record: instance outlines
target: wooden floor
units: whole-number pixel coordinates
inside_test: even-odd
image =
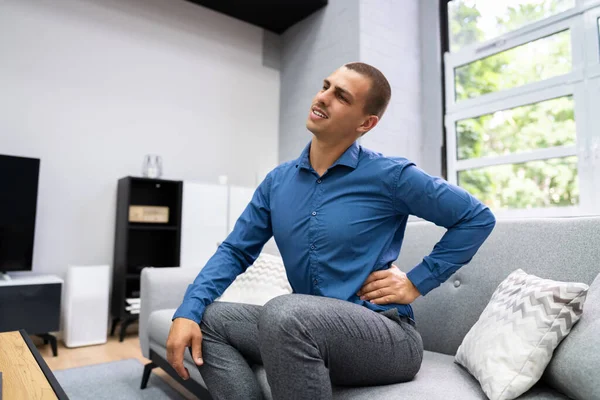
[[[108,338],[108,342],[104,344],[74,348],[67,348],[59,339],[58,346],[58,357],[53,357],[50,345],[44,345],[41,339],[34,337],[32,338],[38,350],[52,371],[67,369],[132,358],[138,359],[143,365],[150,361],[142,356],[139,340],[136,331],[128,334],[123,342],[119,342],[117,335]],[[153,373],[164,379],[167,383],[178,391],[185,399],[194,400],[198,399],[159,368],[154,368]],[[140,381],[141,383],[142,371],[140,367]]]

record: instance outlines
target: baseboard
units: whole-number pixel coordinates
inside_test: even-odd
[[[109,341],[107,340],[102,340],[100,341],[87,342],[75,343],[70,343],[68,344],[64,341],[62,341],[66,348],[75,348],[91,346],[105,344]]]

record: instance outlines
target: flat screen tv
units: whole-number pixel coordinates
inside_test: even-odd
[[[0,272],[31,270],[32,266],[36,213],[40,159],[4,155],[0,154]]]

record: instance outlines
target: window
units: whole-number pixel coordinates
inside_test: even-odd
[[[456,121],[457,149],[457,160],[521,153],[546,148],[572,145],[576,145],[576,133],[574,115],[574,108],[572,95],[506,110],[503,110],[473,118]]]
[[[458,184],[496,211],[510,208],[523,209],[558,206],[575,206],[579,204],[579,181],[577,171],[577,156],[558,158],[503,165],[460,171],[458,175]]]
[[[455,52],[468,45],[495,38],[506,33],[564,11],[574,6],[574,0],[532,0],[528,1],[510,0],[497,1],[487,0],[455,0],[449,2],[448,11],[450,30],[450,41],[451,51]]]
[[[590,79],[600,81],[600,2],[584,0],[452,0],[448,4],[448,27],[449,49],[444,58],[446,90],[446,149],[448,180],[463,187],[486,204],[500,216],[527,216],[600,214],[600,153],[600,132],[598,132],[594,107],[600,104],[600,90],[591,90]]]
[[[506,89],[518,87],[526,84],[565,74],[571,71],[571,49],[570,32],[566,30],[478,60],[456,68],[455,73],[456,100],[462,100],[477,97],[484,94]]]

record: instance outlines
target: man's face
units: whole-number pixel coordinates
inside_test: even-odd
[[[371,83],[369,78],[362,75],[355,71],[341,67],[324,80],[323,86],[313,99],[306,124],[308,130],[320,139],[328,141],[349,138],[355,139],[362,135],[364,128],[361,128],[369,116],[364,113],[365,102]]]

